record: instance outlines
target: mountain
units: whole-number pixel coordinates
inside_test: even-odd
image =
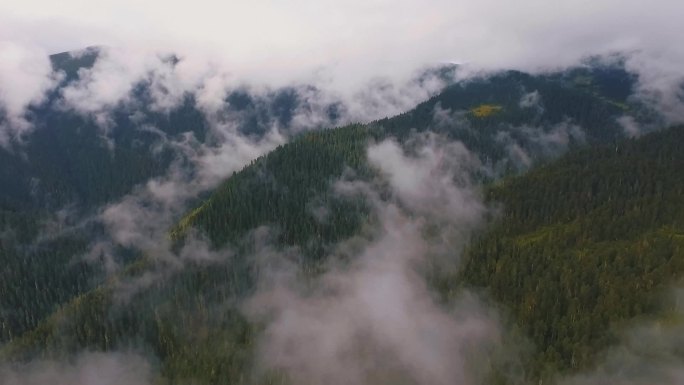
[[[51,56],[54,71],[64,75],[62,80],[43,102],[30,108],[27,118],[34,127],[32,131],[0,148],[0,158],[7,166],[1,170],[0,181],[5,187],[0,195],[0,207],[55,210],[74,203],[89,208],[115,200],[130,191],[132,187],[165,172],[173,161],[183,156],[168,143],[185,135],[192,135],[200,144],[217,145],[221,138],[212,137],[207,119],[193,94],[186,94],[179,105],[167,111],[154,109],[152,80],[144,78],[133,86],[130,100],[113,105],[104,123],[99,121],[97,111],[79,111],[65,104],[63,93],[68,86],[79,86],[79,73],[93,69],[100,54],[99,48],[90,48],[77,55],[64,53]],[[627,115],[651,124],[656,118],[651,111],[628,100],[637,79],[619,66],[597,66],[537,76],[516,72],[507,72],[456,84],[406,114],[377,122],[395,135],[404,136],[412,129],[423,130],[427,127],[453,135],[453,121],[439,128],[434,123],[435,106],[447,111],[479,114],[478,120],[465,116],[467,123],[480,131],[491,141],[496,131],[510,131],[507,126],[547,127],[567,121],[584,128],[589,143],[599,140],[615,140],[623,131],[614,120],[617,115]],[[219,119],[236,125],[237,132],[252,137],[264,136],[274,124],[287,134],[292,128],[292,119],[299,112],[313,109],[312,101],[300,95],[320,92],[310,86],[298,86],[257,93],[245,87],[238,87],[226,93]],[[340,100],[332,100],[323,106],[327,124],[335,125],[347,106]],[[453,81],[445,68],[430,70],[448,84]],[[489,151],[489,143],[482,143],[475,151]],[[524,135],[511,132],[514,141],[520,141]],[[466,138],[472,145],[480,138]],[[467,133],[458,133],[456,138],[465,138]],[[426,81],[425,74],[416,81]]]
[[[172,169],[190,177],[197,172],[195,158],[218,151],[224,139],[218,131],[209,129],[212,123],[198,105],[194,95],[187,94],[177,106],[165,111],[153,109],[148,80],[142,79],[135,86],[130,99],[111,106],[104,123],[98,120],[98,112],[80,111],[66,104],[64,94],[69,87],[76,87],[96,64],[101,52],[99,48],[90,48],[77,55],[62,53],[50,57],[54,71],[63,75],[59,84],[40,104],[31,106],[26,117],[32,126],[32,130],[0,147],[0,251],[0,255],[8,268],[2,273],[0,309],[1,314],[0,341],[6,341],[37,325],[40,320],[74,297],[98,286],[107,276],[100,265],[82,260],[81,256],[88,253],[93,243],[105,236],[102,224],[92,218],[108,205],[117,201],[154,178],[164,178]],[[276,124],[284,137],[295,130],[291,121],[297,110],[308,108],[307,101],[299,99],[297,88],[287,88],[256,94],[247,89],[237,88],[226,94],[224,107],[214,119],[231,125],[238,134],[257,142]],[[116,254],[126,263],[135,253],[122,247]],[[329,113],[334,115],[336,104],[331,104]]]
[[[215,147],[221,139],[211,135],[207,118],[198,105],[194,94],[186,94],[178,105],[164,111],[154,107],[151,80],[143,78],[133,85],[129,100],[122,100],[112,106],[103,123],[98,111],[81,111],[65,102],[64,93],[71,87],[84,87],[79,82],[88,80],[87,74],[96,64],[101,51],[95,47],[75,56],[67,52],[51,56],[53,70],[64,75],[62,80],[43,102],[30,108],[27,118],[34,129],[22,137],[15,138],[6,146],[0,147],[0,158],[5,166],[0,173],[0,182],[4,187],[0,195],[0,207],[55,210],[70,205],[86,210],[117,199],[130,192],[132,187],[153,177],[163,175],[174,161],[187,156],[173,147],[173,143],[189,135],[193,140]],[[229,119],[239,133],[257,138],[266,134],[274,123],[286,133],[297,108],[307,108],[306,101],[299,100],[296,88],[283,88],[261,95],[253,95],[246,89],[237,88],[226,95],[220,119]],[[329,106],[332,115],[335,104]],[[82,80],[79,74],[85,74]]]
[[[664,299],[668,289],[682,277],[684,270],[684,178],[680,170],[684,163],[680,148],[684,140],[684,128],[674,127],[642,138],[580,150],[522,176],[508,179],[491,187],[488,192],[489,199],[501,203],[505,209],[501,218],[469,247],[468,260],[461,274],[462,281],[485,289],[495,300],[510,309],[513,317],[539,349],[534,356],[536,370],[554,371],[585,368],[595,362],[598,352],[617,340],[616,331],[630,320],[648,314],[652,315],[667,308]]]
[[[427,274],[426,280],[446,307],[464,286],[482,295],[512,320],[513,328],[537,348],[521,356],[525,380],[550,379],[556,374],[591,368],[601,351],[616,342],[615,330],[637,316],[656,316],[663,308],[659,295],[681,276],[684,180],[678,171],[684,160],[677,149],[683,139],[681,126],[657,131],[636,139],[626,139],[625,118],[649,131],[663,126],[663,119],[632,96],[638,79],[619,66],[593,64],[560,72],[536,75],[508,71],[457,82],[404,114],[367,123],[289,134],[292,139],[231,174],[213,190],[180,202],[191,206],[167,231],[173,247],[168,255],[156,248],[144,249],[118,244],[123,270],[109,274],[80,257],[108,230],[95,219],[44,239],[44,221],[60,209],[76,201],[78,221],[127,195],[151,178],[165,175],[177,165],[187,163],[190,177],[195,170],[190,160],[168,143],[190,134],[199,146],[214,148],[221,145],[194,95],[186,95],[181,106],[164,113],[148,108],[146,83],[135,88],[133,102],[116,106],[111,114],[112,128],[104,134],[93,118],[60,108],[59,90],[31,112],[35,130],[9,149],[1,149],[2,165],[1,220],[9,235],[0,237],[0,256],[5,263],[0,286],[2,341],[1,358],[14,363],[44,357],[59,359],[85,351],[139,350],[154,358],[159,381],[173,383],[287,383],[286,375],[276,372],[256,373],[256,348],[265,326],[244,315],[243,301],[255,293],[264,273],[257,257],[265,245],[284,255],[296,249],[295,263],[303,281],[314,280],[330,268],[332,252],[379,221],[370,199],[338,194],[334,189],[336,181],[376,184],[380,201],[390,200],[392,190],[368,158],[367,147],[391,139],[410,154],[428,134],[443,142],[460,142],[480,165],[468,170],[467,179],[484,188],[487,204],[502,207],[463,249],[448,251],[455,255],[464,252],[464,265]],[[225,94],[224,118],[237,119],[239,135],[261,138],[274,121],[286,131],[296,112],[308,108],[295,87],[257,96],[241,89]],[[65,73],[63,86],[78,81],[79,69],[92,67],[98,52],[90,56],[53,56],[53,65]],[[492,381],[510,382],[498,360],[491,360]],[[331,122],[345,106],[333,103],[325,109]],[[207,253],[208,258],[186,258],[186,253]]]
[[[307,213],[306,203],[326,190],[329,182],[340,177],[348,167],[361,174],[366,174],[364,158],[365,145],[369,142],[391,137],[405,142],[415,132],[430,131],[461,142],[501,175],[517,172],[571,148],[600,143],[613,143],[623,136],[623,130],[617,120],[626,110],[638,116],[646,113],[640,105],[626,106],[629,87],[635,79],[626,72],[617,70],[611,73],[612,88],[623,88],[623,93],[615,92],[618,99],[613,100],[568,80],[580,75],[574,72],[535,77],[517,72],[509,72],[452,86],[407,113],[361,126],[353,125],[330,131],[309,133],[261,158],[239,173],[230,178],[206,201],[181,220],[172,233],[178,238],[186,227],[195,225],[204,231],[217,248],[245,231],[265,223],[281,224],[285,243],[302,245],[308,242],[295,234],[311,232],[293,228],[277,221],[297,218],[292,227],[303,225],[302,218],[308,218],[308,227],[317,227],[311,213]],[[536,101],[534,105],[521,104],[531,93]],[[339,230],[325,230],[321,228],[312,231],[337,234]],[[260,180],[264,174],[274,178],[263,184]],[[590,79],[591,70],[577,71]],[[264,206],[263,202],[273,202],[271,206]],[[482,176],[490,179],[498,175]],[[319,160],[313,164],[310,159]],[[595,87],[600,88],[600,80]]]

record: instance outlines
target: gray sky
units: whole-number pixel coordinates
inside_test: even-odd
[[[463,63],[473,70],[516,69],[531,71],[563,68],[587,56],[617,52],[632,54],[627,66],[642,77],[639,92],[658,103],[672,120],[684,120],[680,84],[684,66],[684,47],[681,43],[684,0],[557,0],[342,0],[257,0],[241,1],[189,0],[61,0],[0,0],[0,99],[15,127],[23,127],[22,114],[27,105],[37,102],[55,83],[45,54],[78,49],[91,45],[106,45],[115,49],[78,90],[65,95],[92,114],[126,96],[133,82],[151,71],[176,96],[187,90],[201,89],[207,100],[218,100],[224,89],[238,83],[274,87],[295,83],[313,84],[323,89],[354,96],[373,78],[384,77],[387,84],[402,85],[423,66],[450,62]],[[170,71],[157,54],[173,52],[183,58],[182,65]],[[408,101],[399,107],[405,109],[424,98],[425,91],[411,94],[402,90],[394,92]],[[376,116],[396,113],[396,107]]]
[[[296,0],[284,1],[272,0],[226,1],[204,0],[184,1],[170,0],[69,0],[57,1],[35,0],[1,0],[0,8],[0,39],[55,52],[100,44],[170,51],[209,57],[234,72],[279,78],[310,74],[314,70],[355,77],[365,77],[387,72],[400,75],[423,64],[454,61],[472,63],[479,67],[513,67],[562,66],[577,60],[581,56],[615,50],[648,50],[656,54],[681,58],[681,18],[684,13],[684,2],[676,0],[567,0],[563,1],[531,0],[510,1],[500,0]]]

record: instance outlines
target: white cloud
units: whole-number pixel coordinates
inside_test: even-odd
[[[132,0],[105,0],[94,2],[68,0],[57,3],[46,3],[40,0],[27,0],[20,3],[7,2],[0,5],[1,33],[18,40],[28,40],[54,51],[77,48],[84,41],[77,32],[85,31],[95,36],[91,44],[106,44],[178,52],[198,57],[216,57],[231,72],[239,77],[271,84],[288,79],[332,76],[336,87],[345,89],[380,74],[396,77],[405,76],[420,65],[450,61],[468,62],[480,67],[505,67],[530,68],[568,65],[588,54],[619,50],[624,51],[642,50],[646,56],[660,55],[681,62],[683,48],[678,43],[682,30],[679,15],[684,14],[684,3],[674,0],[656,0],[646,4],[637,0],[566,1],[560,4],[541,0],[525,0],[521,2],[446,0],[419,1],[415,0],[332,1],[295,0],[286,3],[273,0],[257,0],[248,2],[199,0],[193,2],[152,0],[142,3]],[[16,31],[30,31],[28,38]]]
[[[177,104],[183,92],[177,84],[185,79],[180,76],[171,76],[173,69],[170,63],[158,54],[132,49],[105,48],[100,51],[100,56],[92,68],[83,68],[79,70],[79,80],[60,90],[63,99],[64,107],[85,114],[93,115],[98,121],[103,122],[107,120],[109,112],[120,103],[126,103],[130,99],[132,91],[135,85],[144,80],[151,81],[150,90],[155,102],[155,106],[167,109]]]
[[[628,137],[637,137],[641,135],[643,130],[633,117],[629,116],[622,116],[617,119],[618,124],[622,127],[624,134]]]
[[[518,105],[522,108],[533,108],[539,110],[543,110],[541,96],[537,90],[524,94],[521,98]]]
[[[79,84],[63,91],[68,102],[79,110],[87,111],[106,123],[105,107],[126,99],[132,86],[143,77],[152,83],[153,108],[161,110],[172,108],[187,91],[196,91],[201,106],[216,111],[227,88],[245,84],[260,89],[296,84],[312,84],[347,103],[348,120],[369,120],[400,112],[440,90],[440,81],[422,83],[419,88],[406,86],[419,67],[448,62],[466,63],[471,70],[512,68],[533,71],[568,66],[588,55],[619,51],[629,53],[628,67],[641,75],[638,91],[674,121],[684,120],[681,86],[684,50],[678,42],[683,31],[678,15],[684,14],[684,3],[673,0],[656,0],[646,5],[637,0],[570,1],[559,4],[538,0],[517,2],[452,0],[348,1],[343,2],[300,0],[284,3],[273,0],[257,0],[248,2],[203,0],[193,2],[152,0],[142,3],[132,0],[105,0],[89,3],[78,0],[49,3],[39,0],[28,0],[18,3],[0,2],[0,33],[14,48],[0,47],[5,55],[25,46],[56,52],[95,44],[113,46]],[[31,66],[21,65],[24,74],[31,74],[30,79],[17,78],[16,60],[3,60],[4,68],[0,68],[0,90],[13,95],[17,84],[29,84],[10,102],[13,113],[19,117],[32,98],[50,84],[45,58],[33,60]],[[184,60],[173,68],[159,53],[175,53]],[[381,77],[372,84],[372,92],[365,88],[369,81]],[[305,118],[323,119],[309,113]]]
[[[259,291],[246,303],[245,310],[250,317],[266,321],[266,327],[258,345],[259,363],[267,368],[284,371],[295,384],[369,384],[402,383],[433,384],[478,384],[488,369],[491,349],[502,341],[497,317],[473,296],[463,291],[449,307],[438,303],[422,273],[429,264],[452,268],[458,265],[460,253],[471,231],[482,225],[487,210],[480,196],[468,181],[468,172],[479,165],[460,143],[448,143],[431,136],[421,136],[414,139],[412,156],[393,141],[385,141],[368,149],[369,160],[378,170],[392,193],[390,200],[381,200],[375,184],[354,180],[339,181],[334,188],[341,194],[364,194],[378,220],[365,233],[340,244],[325,273],[303,284],[295,266],[287,262],[289,258],[262,252],[258,255],[263,262]],[[339,263],[338,255],[347,255],[349,263]]]
[[[27,46],[0,40],[0,117],[4,111],[5,118],[4,122],[0,120],[0,143],[5,143],[11,136],[20,135],[31,128],[30,123],[26,120],[25,111],[29,105],[40,103],[45,97],[45,93],[55,86],[58,77],[52,73],[52,68],[45,51],[38,47]]]
[[[20,368],[16,368],[6,365],[0,368],[0,383],[7,385],[110,385],[118,384],[133,385],[147,385],[152,383],[152,372],[150,366],[145,358],[137,354],[119,353],[86,353],[79,356],[72,362],[64,361],[60,362],[54,361],[34,361]]]
[[[651,52],[647,51],[632,57],[627,62],[628,69],[640,74],[636,96],[645,101],[662,113],[669,122],[684,122],[684,69],[684,52],[675,48],[670,51],[665,47],[661,51]]]

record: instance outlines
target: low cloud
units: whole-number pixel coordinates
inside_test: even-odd
[[[89,219],[100,222],[104,227],[105,233],[92,247],[87,259],[103,261],[110,274],[118,271],[120,267],[115,256],[117,247],[122,246],[142,251],[150,257],[174,269],[181,267],[186,262],[208,262],[221,260],[230,255],[227,250],[213,251],[208,243],[199,238],[190,236],[181,252],[173,252],[168,232],[188,209],[189,202],[202,193],[211,190],[233,172],[238,171],[252,160],[283,143],[284,138],[275,130],[258,139],[251,139],[240,134],[233,125],[216,123],[214,135],[220,135],[221,145],[211,146],[196,141],[191,135],[175,140],[165,138],[163,144],[173,149],[178,157],[164,176],[150,179],[116,202],[104,206],[96,217]]]
[[[440,305],[426,281],[425,270],[430,263],[453,267],[458,265],[460,253],[472,230],[479,227],[487,210],[466,175],[478,164],[460,143],[447,143],[432,136],[417,137],[410,150],[404,150],[391,139],[368,148],[369,162],[380,171],[380,184],[344,179],[336,184],[335,191],[345,196],[363,197],[372,204],[375,222],[360,235],[341,243],[331,257],[326,272],[312,280],[301,280],[296,266],[276,254],[269,257],[256,294],[245,304],[245,311],[254,320],[267,322],[257,348],[260,368],[286,374],[296,384],[377,384],[390,383],[423,384],[480,384],[489,372],[484,358],[493,351],[501,336],[496,315],[471,294],[462,291],[449,305]],[[390,200],[380,199],[382,186],[390,187]],[[347,255],[348,264],[341,262],[340,255]]]
[[[522,108],[533,108],[539,112],[543,112],[543,107],[541,94],[536,90],[531,92],[523,94],[519,102],[519,106]]]
[[[622,116],[617,119],[618,123],[623,130],[625,136],[632,138],[640,136],[643,132],[643,130],[639,123],[631,116]]]
[[[46,92],[56,86],[61,75],[52,72],[52,67],[45,51],[40,48],[0,40],[0,145],[7,145],[11,139],[21,140],[22,136],[31,130],[32,126],[26,116],[28,106],[40,104],[44,100]]]
[[[503,162],[508,162],[520,171],[528,169],[533,165],[536,160],[553,158],[561,155],[567,151],[571,143],[584,144],[586,139],[585,131],[579,126],[569,121],[565,121],[548,127],[539,127],[529,126],[511,127],[505,131],[499,131],[495,138],[496,142],[503,146],[507,154]]]
[[[681,67],[684,62],[684,53],[676,50],[669,54],[661,51],[656,52],[642,51],[632,54],[626,62],[627,69],[639,75],[638,82],[634,97],[660,112],[670,124],[684,123],[684,72]]]
[[[153,380],[151,366],[143,356],[131,353],[84,353],[70,361],[34,361],[30,363],[16,366],[0,366],[0,383],[7,385],[115,385],[121,384],[128,385],[151,385]]]
[[[684,314],[682,306],[682,292],[680,288],[674,295],[676,303],[673,314],[669,314],[667,319],[645,322],[626,331],[617,345],[607,351],[598,363],[595,370],[578,374],[560,381],[560,385],[595,385],[604,384],[627,385],[644,385],[653,384],[672,385],[684,383],[684,368],[681,348],[684,343],[684,325],[681,321]]]
[[[74,111],[80,114],[91,117],[102,127],[107,128],[112,125],[110,114],[121,105],[127,105],[144,102],[135,98],[134,92],[136,87],[145,83],[151,99],[146,106],[149,110],[167,112],[176,107],[182,102],[185,94],[199,88],[205,73],[193,70],[190,76],[187,71],[188,61],[177,62],[170,53],[153,52],[132,48],[101,47],[96,49],[97,58],[92,68],[79,68],[77,80],[60,89],[61,99],[61,108]],[[76,50],[75,55],[82,54]]]
[[[274,85],[279,82],[316,83],[315,78],[334,79],[335,89],[354,89],[383,73],[395,82],[422,66],[448,62],[469,63],[478,68],[498,69],[509,68],[526,70],[566,67],[589,55],[624,52],[645,58],[657,58],[657,69],[647,62],[634,66],[645,73],[681,73],[682,51],[678,44],[681,28],[678,16],[684,13],[684,5],[675,0],[658,0],[646,6],[639,0],[600,0],[589,3],[570,2],[560,5],[537,0],[526,0],[521,3],[502,3],[498,1],[434,0],[427,3],[414,0],[388,1],[349,1],[345,2],[297,0],[286,5],[270,0],[258,0],[247,3],[219,3],[209,0],[199,0],[190,7],[181,2],[148,1],[142,6],[132,0],[106,0],[87,7],[75,0],[49,4],[36,0],[27,0],[22,3],[0,6],[0,34],[16,41],[28,41],[49,51],[56,52],[80,48],[84,45],[106,45],[176,53],[182,56],[202,57],[202,62],[212,58],[225,70],[239,79]],[[84,39],[84,33],[93,38]]]
[[[673,0],[660,0],[648,5],[648,13],[640,0],[603,0],[580,4],[572,2],[560,6],[539,0],[526,0],[522,3],[502,3],[498,1],[434,0],[427,5],[417,0],[385,1],[349,1],[345,2],[296,0],[286,6],[271,0],[258,0],[243,4],[199,0],[190,7],[174,2],[149,1],[143,6],[130,0],[121,1],[105,0],[90,8],[75,0],[46,5],[39,0],[26,0],[20,4],[0,5],[0,33],[15,46],[41,47],[44,51],[57,52],[97,45],[113,47],[105,56],[110,60],[83,78],[93,78],[66,93],[68,100],[85,109],[97,111],[100,104],[110,103],[129,88],[132,73],[137,77],[156,72],[148,80],[152,81],[156,108],[167,108],[186,90],[202,90],[209,104],[228,86],[243,84],[274,89],[295,84],[311,85],[341,95],[345,101],[375,79],[385,79],[372,88],[395,88],[390,96],[373,97],[359,106],[360,110],[375,103],[404,106],[415,102],[416,97],[405,98],[398,89],[424,67],[458,63],[466,74],[486,70],[515,69],[532,72],[547,71],[575,65],[588,56],[619,53],[625,56],[628,68],[639,75],[639,96],[654,103],[674,122],[681,121],[684,51],[679,44],[681,28],[678,15],[684,13],[684,4]],[[173,67],[167,59],[171,53],[182,60]],[[83,35],[94,36],[86,44]]]
[[[79,79],[66,85],[59,90],[60,97],[59,108],[91,118],[106,132],[113,126],[112,114],[122,107],[131,113],[142,110],[158,113],[168,113],[181,105],[191,94],[197,108],[211,121],[230,119],[234,123],[241,115],[256,114],[258,119],[265,117],[271,119],[278,129],[294,133],[319,128],[327,128],[352,123],[367,122],[404,112],[439,92],[456,78],[455,68],[417,69],[400,83],[380,75],[367,83],[342,90],[336,87],[334,79],[325,77],[300,81],[294,79],[269,83],[242,78],[212,59],[131,48],[100,47],[93,67],[79,69]],[[292,108],[290,119],[283,125],[275,120],[277,112],[268,109],[273,106],[280,108]],[[229,97],[233,92],[245,95],[252,104],[244,111],[238,104],[232,105]],[[282,96],[291,99],[292,106],[277,106]],[[138,95],[141,85],[145,90],[145,99]]]

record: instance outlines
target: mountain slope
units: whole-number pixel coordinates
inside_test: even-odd
[[[468,260],[461,277],[465,282],[483,288],[497,301],[510,310],[513,317],[539,350],[535,353],[535,370],[550,373],[558,369],[564,370],[584,368],[591,365],[599,351],[615,341],[615,330],[633,318],[662,310],[664,293],[684,272],[684,157],[680,147],[684,144],[684,127],[675,127],[638,139],[579,151],[523,176],[506,180],[490,189],[489,199],[502,204],[503,212],[498,222],[470,247]]]
[[[253,342],[259,327],[249,324],[232,305],[251,291],[257,274],[250,256],[259,241],[249,237],[249,232],[266,224],[276,231],[275,245],[300,247],[306,257],[301,264],[315,273],[328,247],[357,232],[369,213],[363,202],[339,198],[330,192],[331,183],[345,175],[355,174],[357,178],[368,178],[375,172],[366,166],[365,151],[367,144],[393,136],[408,145],[415,132],[433,130],[448,138],[462,141],[499,174],[477,176],[484,181],[519,169],[510,151],[514,144],[527,153],[532,163],[522,165],[523,169],[553,157],[565,149],[593,143],[612,143],[608,149],[589,150],[564,158],[539,172],[558,173],[545,170],[560,170],[573,160],[586,168],[607,158],[622,130],[616,120],[625,113],[626,96],[619,92],[603,95],[605,73],[594,74],[597,87],[577,82],[569,73],[535,77],[513,72],[454,86],[407,114],[366,125],[354,125],[336,129],[304,134],[234,174],[206,200],[170,230],[180,249],[189,232],[197,230],[218,249],[229,244],[235,254],[227,260],[190,263],[121,301],[116,289],[118,283],[143,277],[154,270],[155,258],[139,260],[109,283],[77,297],[37,324],[30,323],[32,330],[12,340],[2,351],[6,358],[28,358],[37,354],[57,355],[87,349],[108,350],[135,347],[151,351],[160,361],[160,373],[171,382],[191,379],[205,383],[215,383],[217,378],[245,379],[250,369]],[[547,367],[567,368],[584,366],[594,352],[609,343],[606,331],[608,323],[653,310],[653,306],[635,305],[633,310],[606,317],[602,308],[592,310],[606,319],[590,331],[597,342],[588,343],[578,330],[550,335],[536,320],[548,314],[566,323],[564,309],[542,306],[526,312],[519,310],[526,294],[511,290],[505,279],[525,270],[517,265],[502,272],[491,268],[503,256],[498,253],[482,255],[479,247],[498,247],[502,225],[498,225],[470,250],[471,258],[462,276],[437,277],[433,283],[446,295],[463,281],[490,289],[492,296],[508,307],[532,340],[550,348],[548,352],[535,356],[527,368],[536,374]],[[577,172],[559,172],[558,179],[546,181],[535,172],[492,189],[492,197],[514,205],[526,202],[523,192],[507,201],[514,191],[534,191],[536,182],[547,188],[549,193],[535,197],[549,210],[573,200],[552,189],[570,185]],[[547,230],[547,212],[532,205],[523,209],[534,214],[514,226],[529,233],[509,235],[522,254],[534,249]],[[623,71],[609,71],[608,82],[618,89],[635,81]],[[644,222],[637,237],[656,236],[667,224]],[[664,134],[656,134],[623,146],[658,147]],[[653,162],[658,167],[668,167],[653,160],[654,150],[632,152],[635,162]],[[634,104],[626,108],[638,118],[643,108]],[[569,275],[569,285],[581,285],[582,276]],[[553,284],[543,275],[536,278],[542,287]],[[548,140],[561,136],[561,141],[553,142],[552,151],[548,151]],[[663,260],[654,260],[651,265],[662,270]],[[593,210],[580,214],[595,221]],[[567,128],[573,124],[581,124],[581,131]],[[552,253],[552,264],[563,266]],[[606,206],[613,219],[615,207]],[[536,99],[536,104],[522,103],[530,98]],[[571,357],[576,352],[583,354],[579,359]],[[505,213],[501,223],[511,220]],[[536,215],[542,218],[528,223]]]
[[[186,227],[195,225],[206,233],[217,247],[223,245],[236,234],[229,235],[239,226],[241,233],[261,224],[276,224],[280,219],[313,217],[303,204],[331,181],[339,178],[346,166],[362,173],[364,146],[367,142],[392,137],[405,142],[415,133],[431,131],[462,142],[485,162],[503,174],[532,166],[575,146],[600,143],[611,143],[623,136],[623,131],[616,119],[624,114],[625,110],[608,101],[606,97],[567,81],[561,74],[535,77],[517,72],[506,72],[489,78],[477,79],[449,87],[444,92],[404,114],[356,128],[350,127],[338,129],[330,133],[308,134],[268,155],[228,180],[202,205],[181,221],[173,233],[178,237]],[[619,80],[613,86],[631,87],[634,80],[627,72],[617,69],[607,72]],[[264,210],[254,218],[254,209],[260,206],[274,208],[299,207],[287,216],[280,216],[278,211]],[[537,104],[529,106],[520,103],[531,91],[537,92]],[[253,195],[254,189],[270,188],[272,196],[268,198]],[[521,151],[529,162],[521,165],[518,158],[511,156],[512,150]],[[472,112],[483,106],[496,106],[488,114],[480,115]],[[635,116],[645,111],[644,106],[635,105],[630,107]],[[278,185],[269,187],[270,178],[278,178]],[[303,191],[307,194],[287,194],[283,191]],[[279,203],[268,206],[261,205],[274,200]],[[622,93],[620,103],[626,102],[627,96]],[[299,204],[288,200],[297,198]],[[296,176],[293,170],[301,170]],[[290,231],[285,224],[284,232]],[[301,242],[287,242],[301,245]]]
[[[490,189],[489,199],[503,204],[502,216],[472,244],[468,251],[468,261],[461,274],[436,276],[432,283],[445,297],[463,284],[482,288],[508,311],[519,327],[538,349],[524,364],[529,377],[550,376],[558,370],[575,370],[590,366],[599,351],[615,342],[613,331],[635,316],[655,315],[662,307],[660,294],[684,272],[684,177],[680,172],[684,159],[679,148],[684,141],[684,128],[677,127],[637,139],[575,152],[525,175],[505,180]],[[54,315],[33,331],[14,341],[4,349],[5,356],[24,357],[32,352],[52,352],[59,355],[86,347],[105,350],[143,344],[161,360],[161,374],[173,382],[191,379],[214,384],[218,378],[246,378],[251,366],[251,350],[259,328],[249,324],[229,306],[220,306],[243,294],[251,284],[248,245],[242,258],[208,265],[192,265],[136,295],[128,302],[118,303],[112,289],[105,287],[87,294]],[[347,129],[350,136],[364,131],[359,126]],[[141,273],[132,268],[126,274],[133,276]],[[303,136],[326,136],[331,131]]]
[[[154,178],[167,176],[172,170],[191,175],[197,171],[194,157],[218,150],[222,139],[213,126],[228,120],[238,134],[255,141],[267,134],[276,122],[286,137],[297,109],[305,107],[306,101],[298,98],[296,88],[284,88],[256,95],[243,88],[226,91],[225,104],[215,122],[210,122],[193,94],[186,94],[180,103],[167,111],[153,108],[149,79],[142,78],[128,97],[103,111],[82,111],[66,102],[64,92],[70,87],[82,87],[101,58],[101,49],[91,48],[79,54],[61,53],[50,57],[54,71],[63,75],[60,82],[40,104],[30,106],[25,117],[32,127],[30,131],[0,146],[0,256],[6,267],[0,287],[0,344],[36,326],[40,321],[72,298],[101,284],[106,277],[98,261],[84,262],[84,256],[93,244],[105,236],[103,226],[97,222],[97,216],[105,206],[117,201]],[[119,262],[126,263],[130,250],[118,250]],[[5,123],[0,112],[0,125]]]

